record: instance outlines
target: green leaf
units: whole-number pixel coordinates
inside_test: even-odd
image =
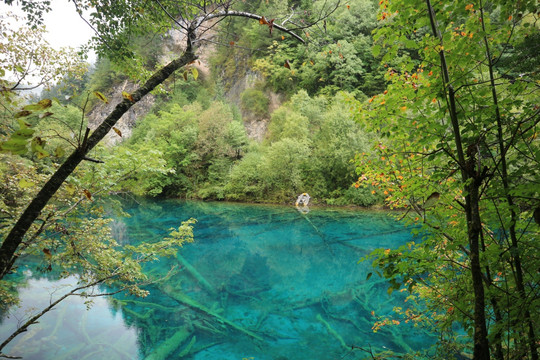
[[[10,139],[10,140],[4,142],[0,144],[0,148],[2,152],[10,152],[14,154],[21,155],[26,153],[27,152],[27,148],[26,147],[27,143],[24,139],[23,141]]]
[[[27,147],[28,141],[32,136],[35,130],[30,128],[30,124],[26,123],[23,119],[18,119],[18,121],[20,128],[13,133],[8,140],[1,143],[0,145],[1,151],[6,152],[10,152],[14,154],[21,155],[27,153]]]
[[[17,130],[15,133],[12,134],[11,138],[14,139],[21,139],[25,141],[30,139],[35,131],[34,129],[25,128]]]
[[[380,56],[379,55],[381,51],[381,46],[379,45],[374,45],[372,48],[372,52],[374,57]]]
[[[55,157],[59,158],[65,155],[65,150],[60,146],[58,146],[55,150],[54,154],[55,156]]]
[[[36,138],[32,139],[31,146],[31,151],[37,155],[38,159],[41,159],[49,156],[49,153],[42,148],[45,146],[46,142],[47,141],[43,140],[39,137],[34,137]]]

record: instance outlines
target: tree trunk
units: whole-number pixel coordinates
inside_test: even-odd
[[[481,220],[479,212],[479,189],[481,182],[473,177],[473,180],[467,188],[468,194],[466,201],[466,209],[468,224],[468,236],[470,251],[471,274],[472,278],[474,294],[474,324],[475,328],[474,335],[474,343],[473,360],[490,360],[490,352],[486,322],[485,311],[485,301],[484,288],[480,258],[480,254],[479,237],[482,230],[481,225]]]
[[[95,147],[111,129],[121,117],[125,113],[137,102],[144,96],[154,89],[164,81],[175,71],[184,65],[188,64],[196,58],[191,46],[190,45],[181,57],[174,60],[158,71],[142,86],[132,94],[133,101],[124,98],[109,115],[89,137],[84,141],[82,145],[73,152],[44,185],[25,210],[4,240],[0,249],[0,279],[2,279],[11,269],[18,256],[16,252],[24,237],[29,228],[52,197],[68,177],[85,158],[89,151]]]
[[[450,81],[449,72],[443,48],[443,38],[438,28],[435,13],[430,0],[426,0],[427,9],[433,36],[439,39],[441,47],[439,53],[441,70],[443,75],[444,92],[449,106],[449,114],[455,141],[457,157],[457,164],[461,170],[462,180],[466,194],[464,207],[467,219],[468,239],[470,250],[471,273],[474,295],[474,345],[473,360],[489,360],[490,356],[489,342],[487,336],[487,331],[485,311],[485,299],[480,257],[479,237],[482,230],[479,209],[480,196],[479,191],[482,181],[481,174],[475,172],[474,165],[474,155],[469,154],[469,159],[465,158],[459,119],[457,113],[455,91]]]
[[[521,260],[516,229],[517,216],[514,205],[514,200],[510,193],[507,161],[506,157],[507,153],[503,135],[503,125],[499,107],[498,96],[493,68],[494,68],[489,44],[486,34],[483,38],[486,54],[486,60],[488,67],[490,79],[490,83],[497,127],[497,137],[500,155],[501,178],[506,199],[511,217],[511,222],[509,227],[509,231],[511,240],[511,247],[513,251],[511,251],[513,263],[515,270],[515,277],[517,290],[523,304],[525,304],[527,296],[525,290]],[[528,329],[528,345],[532,360],[538,360],[539,356],[537,350],[535,330],[531,319],[531,315],[528,306],[525,310],[525,319]],[[480,5],[481,16],[484,17],[483,10],[483,5],[481,0]],[[482,29],[486,32],[485,23],[482,22]]]

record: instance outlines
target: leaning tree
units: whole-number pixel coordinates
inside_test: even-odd
[[[206,41],[205,35],[223,19],[237,17],[254,20],[269,28],[271,34],[273,30],[279,31],[304,44],[304,38],[298,34],[306,28],[315,26],[329,16],[339,5],[339,1],[334,2],[314,14],[296,11],[293,6],[288,13],[260,15],[234,9],[244,4],[233,0],[213,1],[171,1],[167,0],[155,1],[119,1],[111,2],[99,1],[75,0],[74,4],[77,12],[96,33],[92,44],[98,52],[116,61],[125,63],[133,55],[131,41],[134,35],[151,33],[162,34],[172,29],[181,33],[186,43],[180,55],[154,73],[132,94],[124,94],[124,98],[93,132],[87,128],[75,149],[44,185],[17,220],[9,233],[4,239],[0,248],[0,279],[10,272],[18,256],[17,252],[28,231],[45,206],[81,162],[89,159],[88,154],[105,136],[128,110],[142,98],[161,84],[178,70],[194,63],[198,59],[197,48]],[[48,8],[41,2],[21,1],[23,9],[27,11],[31,21],[39,22],[43,12]],[[5,0],[10,5],[13,0]],[[299,20],[299,14],[305,17]]]

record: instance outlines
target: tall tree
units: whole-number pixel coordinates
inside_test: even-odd
[[[512,2],[502,1],[457,1],[450,3],[433,3],[429,0],[405,1],[382,0],[379,14],[380,27],[375,34],[376,44],[373,49],[376,54],[384,53],[383,60],[386,64],[399,58],[397,66],[389,67],[387,75],[390,84],[384,93],[369,99],[364,115],[375,121],[382,138],[377,147],[381,157],[375,159],[359,158],[359,183],[369,182],[381,186],[390,205],[409,209],[406,215],[414,223],[420,224],[431,234],[422,245],[413,245],[395,252],[376,252],[376,263],[396,288],[405,282],[414,290],[415,284],[436,308],[444,308],[450,318],[457,319],[473,334],[473,358],[488,360],[491,352],[498,359],[518,357],[538,359],[536,331],[538,315],[533,289],[538,286],[537,259],[526,254],[533,250],[539,232],[533,223],[533,216],[539,212],[539,173],[530,163],[538,164],[539,143],[536,137],[540,115],[536,69],[527,68],[516,77],[508,68],[508,57],[519,65],[521,44],[538,32],[535,1]],[[454,281],[445,286],[436,277],[444,276]],[[417,60],[405,55],[417,52]],[[461,314],[452,315],[457,308]]]

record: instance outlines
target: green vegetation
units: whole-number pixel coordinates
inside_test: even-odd
[[[148,178],[149,194],[207,199],[265,202],[292,202],[299,193],[307,191],[316,199],[322,203],[372,205],[379,199],[368,191],[351,187],[355,180],[353,158],[357,150],[368,151],[369,137],[353,119],[353,114],[349,111],[351,96],[341,92],[332,98],[324,97],[311,98],[305,91],[301,91],[272,114],[267,139],[260,144],[249,140],[240,119],[235,117],[234,108],[219,101],[204,105],[195,100],[183,106],[170,101],[158,114],[150,114],[135,128],[129,141],[120,147],[143,152],[153,149],[161,153],[171,171],[161,176]]]
[[[256,89],[246,89],[241,95],[241,106],[244,111],[250,113],[259,118],[265,117],[268,113],[269,100],[267,95],[263,91]]]

